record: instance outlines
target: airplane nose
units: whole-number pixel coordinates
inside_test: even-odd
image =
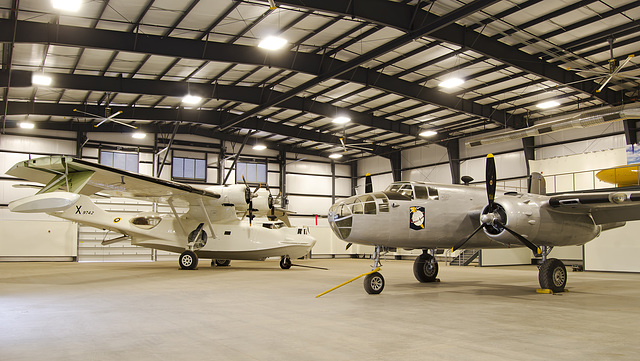
[[[351,232],[352,226],[352,215],[351,210],[349,206],[346,202],[343,201],[335,203],[329,210],[328,215],[328,221],[333,232],[342,240],[346,240],[349,236]]]

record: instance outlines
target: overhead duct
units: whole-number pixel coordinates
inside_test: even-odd
[[[527,137],[538,136],[569,129],[582,128],[623,120],[632,119],[640,119],[640,103],[635,103],[598,111],[583,113],[568,117],[563,117],[530,127],[524,129],[511,131],[499,135],[491,136],[478,140],[471,141],[464,143],[468,147],[473,147],[520,139]]]

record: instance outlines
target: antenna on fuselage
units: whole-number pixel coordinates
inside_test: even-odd
[[[461,177],[461,181],[465,184],[463,185],[469,186],[470,183],[473,182],[474,178],[470,176],[466,176],[466,175]]]

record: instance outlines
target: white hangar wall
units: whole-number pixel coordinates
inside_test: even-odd
[[[33,194],[38,190],[30,188],[13,188],[14,184],[25,183],[3,173],[16,163],[31,158],[54,155],[76,156],[77,134],[73,132],[13,129],[7,134],[0,135],[0,219],[1,227],[13,227],[17,224],[29,224],[33,233],[22,232],[11,236],[12,242],[7,242],[5,236],[0,243],[0,258],[48,257],[52,259],[71,259],[75,257],[82,261],[147,261],[161,259],[177,259],[177,255],[138,247],[126,242],[119,242],[104,247],[101,240],[115,238],[119,235],[90,227],[82,226],[44,214],[23,214],[10,212],[6,206],[10,201]],[[334,199],[351,196],[351,165],[336,163],[333,168],[329,159],[289,153],[286,157],[286,189],[289,209],[298,213],[290,218],[294,225],[310,226],[312,234],[321,234],[318,246],[325,243],[328,250],[345,248],[341,242],[331,236],[326,219],[326,214]],[[135,153],[139,155],[138,173],[151,176],[156,172],[162,159],[154,160],[154,138],[149,136],[141,141],[124,134],[95,132],[86,134],[89,140],[82,149],[82,159],[98,163],[100,149]],[[219,143],[206,147],[193,146],[189,144],[212,144],[212,139],[189,135],[177,135],[160,177],[171,180],[172,156],[206,159],[206,184],[194,184],[201,186],[218,184],[218,173]],[[280,164],[278,160],[279,153],[271,150],[257,152],[246,146],[240,159],[247,161],[266,162],[268,183],[274,198],[280,191]],[[153,210],[153,203],[127,199],[114,198],[106,200],[96,200],[104,209],[123,212],[140,212]],[[226,184],[236,183],[233,158],[223,160],[224,170],[221,179],[229,174]],[[238,151],[239,145],[225,142],[225,154],[230,155]],[[71,227],[71,233],[76,234],[76,239],[60,231],[50,232],[56,227]],[[161,205],[157,208],[159,212],[169,213],[170,209]],[[325,228],[316,232],[316,214],[318,228]],[[47,237],[36,237],[37,234],[47,234]],[[157,149],[163,149],[165,144],[159,144]],[[60,237],[52,242],[53,235]]]

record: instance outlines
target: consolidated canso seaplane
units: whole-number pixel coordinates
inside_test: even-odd
[[[14,212],[31,213],[44,213],[82,224],[121,233],[123,237],[102,241],[103,245],[129,239],[133,245],[179,253],[179,264],[182,269],[196,269],[199,258],[212,259],[212,265],[228,266],[231,260],[263,260],[270,257],[280,257],[280,268],[287,269],[292,266],[291,260],[307,255],[316,242],[306,227],[292,227],[288,219],[289,211],[274,207],[270,190],[258,188],[254,192],[245,184],[222,186],[213,186],[202,189],[186,184],[160,179],[126,171],[66,156],[53,156],[27,160],[16,164],[5,173],[15,177],[43,184],[37,194],[10,202],[9,209]],[[89,197],[96,194],[100,196],[132,198],[168,205],[172,213],[144,212],[134,214],[103,210]],[[179,208],[189,208],[184,214],[177,213]],[[252,222],[255,217],[262,217],[264,221]]]

